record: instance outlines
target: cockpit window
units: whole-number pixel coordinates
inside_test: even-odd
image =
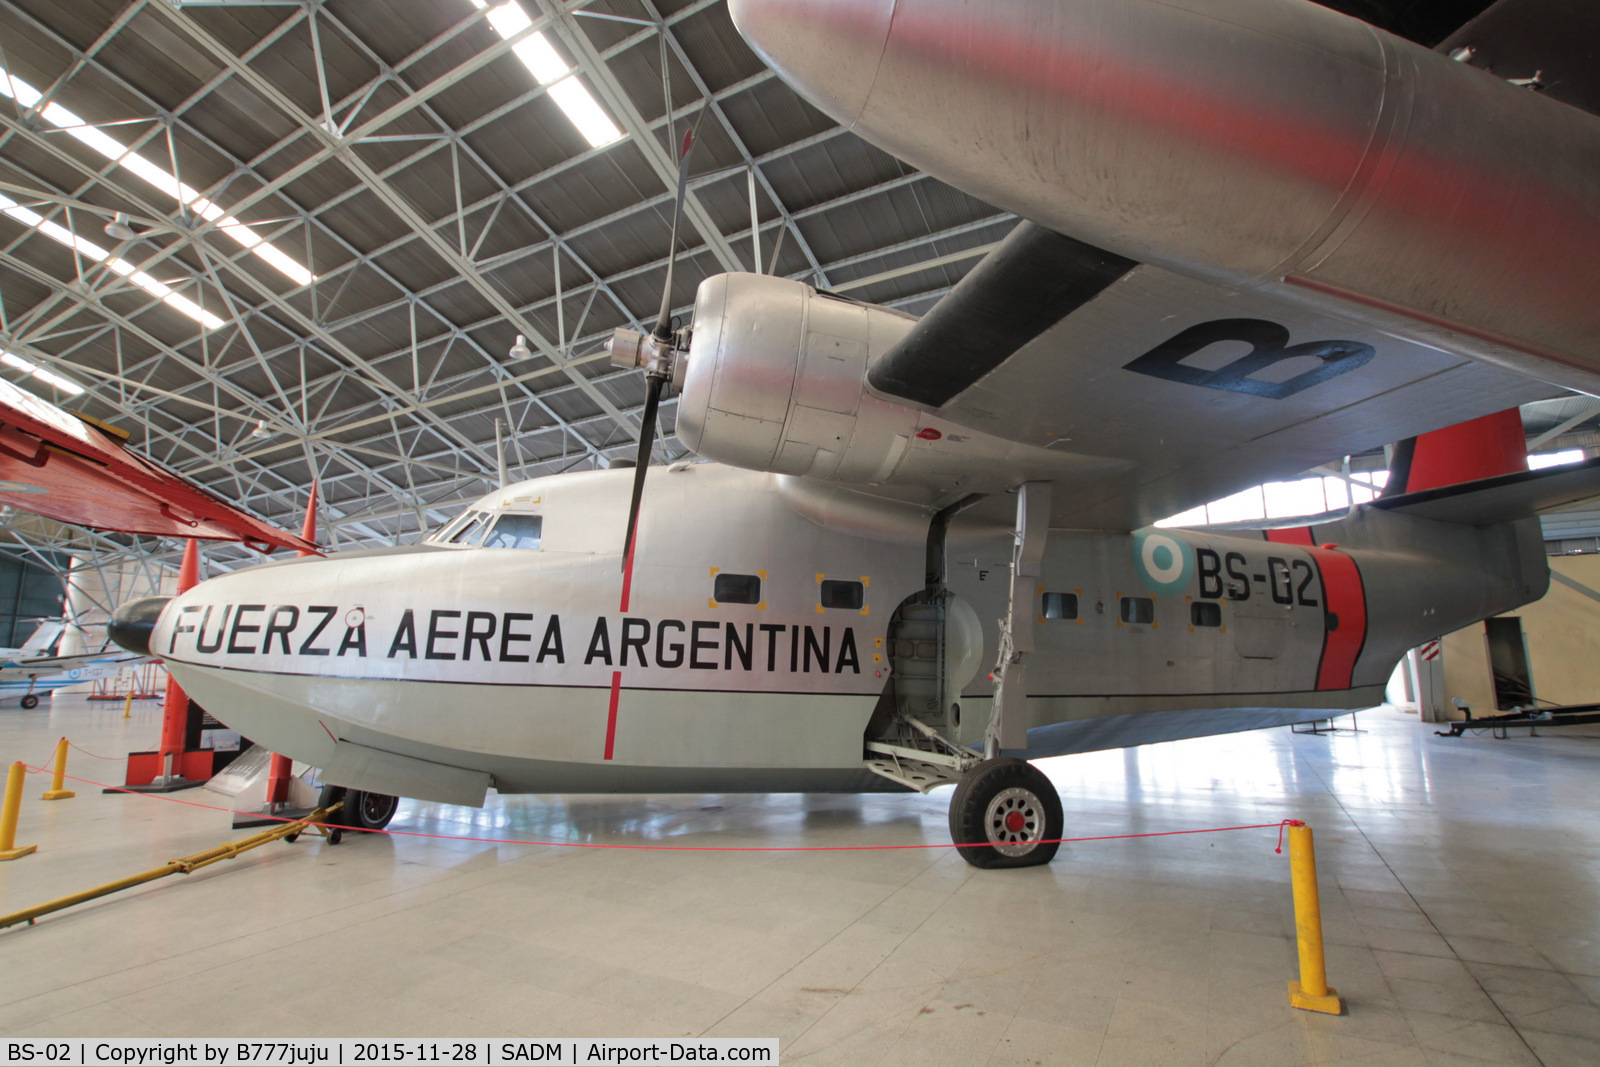
[[[427,540],[434,542],[442,543],[450,541],[456,532],[472,518],[475,513],[469,510],[451,519],[430,536]]]
[[[450,543],[469,545],[476,545],[487,524],[488,516],[483,512],[472,513],[470,522],[456,531],[449,539]]]
[[[542,529],[542,516],[506,513],[499,516],[492,529],[482,541],[482,548],[539,549]]]

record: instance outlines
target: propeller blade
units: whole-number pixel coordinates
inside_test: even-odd
[[[647,374],[647,394],[642,420],[623,555],[623,570],[627,571],[632,561],[637,524],[641,508],[642,496],[654,438],[660,399],[670,376],[670,371],[662,372],[658,368]],[[678,251],[678,231],[684,210],[689,174],[690,157],[700,123],[708,110],[709,106],[702,108],[694,126],[686,131],[681,146],[666,277],[658,316],[652,335],[657,342],[670,345],[673,337],[671,326],[671,304],[674,268]]]
[[[679,169],[674,210],[671,223],[671,230],[666,281],[663,290],[659,313],[653,333],[659,340],[670,337],[670,310],[675,262],[677,253],[679,224],[683,213],[687,190],[690,157],[700,122],[704,117],[707,108],[703,107],[694,127],[686,130],[680,152]]]
[[[637,522],[641,508],[642,495],[655,433],[658,407],[665,380],[651,375],[647,380],[647,395],[642,417],[638,455],[634,473],[626,536],[623,548],[623,570],[627,569],[632,559]]]

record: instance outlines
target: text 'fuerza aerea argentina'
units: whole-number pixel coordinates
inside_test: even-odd
[[[207,657],[341,658],[596,666],[809,674],[861,674],[861,655],[853,626],[598,616],[591,620],[523,612],[403,608],[387,621],[361,607],[257,604],[183,605],[171,626],[165,654],[181,656],[191,652]]]

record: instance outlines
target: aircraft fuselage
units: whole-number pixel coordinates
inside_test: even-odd
[[[949,529],[944,590],[975,623],[915,636],[905,602],[928,596],[923,554],[930,511],[880,502],[876,518],[835,521],[813,507],[805,481],[707,464],[651,470],[635,562],[625,574],[617,547],[631,471],[587,472],[518,483],[477,503],[471,514],[538,516],[537,548],[493,548],[446,541],[277,562],[209,579],[165,606],[149,644],[187,691],[223,722],[275,750],[326,768],[341,744],[489,776],[500,792],[727,791],[861,791],[896,787],[863,767],[863,740],[888,710],[916,717],[964,746],[980,741],[993,699],[988,677],[1009,587],[1010,531],[978,513]],[[1052,530],[1035,599],[1037,645],[1028,672],[1030,757],[1325,716],[1304,711],[1372,705],[1406,647],[1536,596],[1543,584],[1537,530],[1453,526],[1361,513],[1336,531],[1346,547],[1315,547],[1311,535],[1148,530],[1129,535]],[[442,533],[470,539],[472,524]]]

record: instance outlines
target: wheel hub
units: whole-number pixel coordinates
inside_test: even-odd
[[[1044,808],[1038,796],[1029,789],[1014,787],[1003,790],[992,799],[987,808],[984,823],[987,839],[1000,854],[1012,857],[1027,855],[1035,849],[1044,836],[1045,822]]]
[[[358,800],[358,815],[364,825],[379,825],[385,822],[398,802],[395,798],[382,794],[362,792]]]

